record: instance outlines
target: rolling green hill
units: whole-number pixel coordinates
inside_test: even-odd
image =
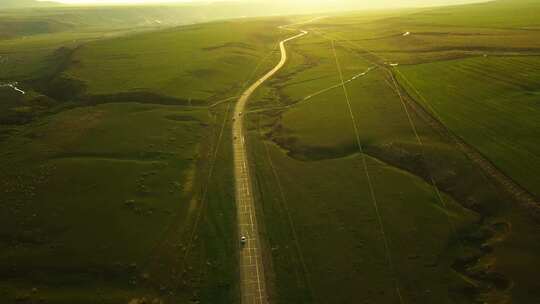
[[[208,24],[203,27],[197,25],[156,33],[137,35],[126,38],[88,44],[75,52],[71,59],[73,63],[64,73],[64,77],[81,81],[85,86],[88,94],[111,94],[119,92],[147,91],[185,100],[192,99],[193,104],[208,102],[233,96],[241,84],[235,75],[246,75],[259,58],[275,47],[274,43],[281,34],[275,31],[265,32],[271,25],[278,26],[279,22],[250,22],[235,21]],[[266,47],[262,50],[256,49],[254,45]]]

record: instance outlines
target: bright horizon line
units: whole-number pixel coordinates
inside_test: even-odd
[[[201,2],[198,0],[37,0],[43,2],[54,2],[64,4],[90,4],[94,5],[109,4],[152,4],[175,3],[180,3]],[[204,1],[206,2],[210,2],[223,1],[221,0],[214,0],[210,1]]]
[[[135,5],[154,5],[167,4],[171,5],[178,4],[195,4],[223,2],[252,3],[265,3],[265,0],[36,0],[40,2],[52,2],[64,5],[76,5],[89,6],[112,5],[124,6]],[[415,7],[425,7],[445,5],[455,5],[471,3],[486,2],[493,1],[495,0],[436,0],[442,3],[439,3],[431,5],[427,3],[420,3],[423,1],[428,2],[431,0],[397,0],[395,4],[388,6],[387,2],[392,0],[385,0],[381,6],[365,4],[363,8],[368,9],[376,8],[378,9],[382,8]],[[334,0],[313,0],[315,2],[315,7],[326,7],[332,4]],[[310,0],[297,1],[290,0],[269,0],[271,1],[283,4],[289,1],[290,4],[298,4],[301,2],[312,1]],[[358,7],[353,7],[356,9],[360,9],[360,4]]]

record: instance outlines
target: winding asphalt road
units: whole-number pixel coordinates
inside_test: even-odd
[[[280,70],[285,65],[287,58],[285,44],[290,41],[301,37],[309,33],[305,31],[301,31],[298,35],[291,37],[280,42],[281,60],[274,68],[250,86],[240,97],[235,107],[234,114],[233,131],[233,145],[237,214],[240,238],[245,237],[247,242],[241,245],[240,260],[240,271],[242,304],[264,304],[268,303],[260,243],[256,217],[254,199],[252,189],[252,183],[249,171],[245,138],[244,120],[243,113],[245,110],[247,102],[256,89]]]

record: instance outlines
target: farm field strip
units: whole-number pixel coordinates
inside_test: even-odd
[[[529,191],[519,184],[510,176],[494,165],[493,161],[488,159],[476,149],[452,132],[450,132],[451,137],[457,147],[472,160],[489,176],[494,180],[516,199],[526,205],[535,209],[539,208],[540,204],[535,196]],[[440,122],[440,126],[448,131],[448,126],[444,123],[445,121],[434,109],[430,102],[421,94],[403,74],[399,69],[395,70],[404,81],[407,86],[411,89],[413,93],[419,97],[422,102],[422,106],[426,107],[429,114],[434,116],[437,121]]]
[[[508,157],[513,155],[529,159],[530,165],[536,168],[540,165],[540,160],[536,155],[539,149],[535,142],[526,139],[537,133],[533,121],[539,114],[532,100],[535,91],[538,86],[538,75],[533,71],[538,59],[528,59],[533,66],[525,66],[517,69],[517,73],[512,73],[503,77],[499,72],[505,70],[515,71],[506,65],[516,60],[493,58],[488,61],[495,61],[482,70],[479,63],[487,59],[476,58],[465,61],[456,62],[454,71],[448,75],[455,75],[448,78],[447,83],[454,88],[448,97],[442,96],[418,81],[416,73],[411,72],[410,68],[403,68],[396,71],[411,95],[416,97],[429,113],[440,121],[450,130],[461,138],[464,142],[475,143],[474,148],[484,155],[499,171],[497,179],[506,179],[505,184],[515,182],[508,180],[509,176],[521,184],[522,192],[535,192],[536,178],[526,170],[520,170],[520,159]],[[459,74],[483,89],[479,92],[466,92],[463,87],[455,83]],[[448,110],[449,98],[459,98],[467,101],[455,105],[455,113]],[[473,121],[461,121],[460,117],[470,117],[484,112],[487,116]],[[494,118],[505,116],[505,112],[511,117],[523,117],[518,121],[499,121]],[[482,75],[487,73],[494,76],[487,75],[491,80],[487,83]],[[424,92],[420,92],[418,86],[424,87]],[[415,86],[410,78],[414,78]],[[457,125],[459,119],[462,126]],[[494,167],[485,171],[493,171]],[[427,93],[431,98],[426,97]]]

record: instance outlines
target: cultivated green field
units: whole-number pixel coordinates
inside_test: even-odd
[[[538,118],[534,94],[538,85],[536,55],[538,51],[535,13],[540,9],[536,3],[524,1],[502,1],[493,3],[451,8],[381,12],[329,17],[299,27],[311,33],[290,46],[291,57],[286,69],[260,91],[251,105],[251,146],[269,250],[273,264],[273,295],[276,303],[400,303],[400,295],[404,303],[534,303],[540,299],[535,271],[539,264],[538,225],[531,206],[524,206],[511,190],[503,187],[456,143],[456,135],[528,191],[538,195]],[[341,85],[340,68],[346,85],[346,95]],[[360,152],[358,140],[364,152],[365,164]]]
[[[517,57],[478,57],[464,60],[425,64],[401,68],[404,76],[422,95],[444,123],[468,142],[472,143],[499,167],[536,195],[540,195],[540,179],[538,175],[540,168],[540,144],[536,139],[540,138],[540,110],[538,106],[538,91],[540,87],[540,57],[535,56]],[[436,77],[439,81],[424,81]]]

